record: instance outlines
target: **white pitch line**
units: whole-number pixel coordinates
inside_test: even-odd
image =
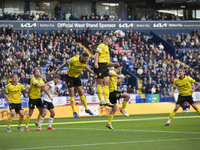
[[[188,132],[174,131],[164,131],[150,130],[133,130],[119,129],[115,129],[112,131],[108,129],[101,129],[87,128],[54,128],[57,130],[72,130],[70,129],[79,130],[85,130],[100,131],[109,131],[113,132],[117,131],[122,132],[150,132],[154,133],[152,132],[159,133],[171,133],[186,134],[195,134],[199,135],[200,133],[200,132]]]
[[[126,144],[130,143],[128,144],[137,143],[142,143],[155,142],[159,142],[174,141],[178,141],[193,140],[200,140],[200,138],[185,138],[183,139],[171,139],[155,140],[149,140],[135,141],[131,141],[117,142],[101,143],[97,143],[85,144],[71,145],[51,146],[38,147],[26,148],[10,149],[11,150],[22,150],[37,149],[47,149],[60,148],[75,147],[91,146],[103,145],[107,145],[122,144]]]

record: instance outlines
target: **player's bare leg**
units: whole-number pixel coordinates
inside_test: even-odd
[[[175,115],[177,110],[181,107],[179,106],[181,105],[177,104],[176,105],[173,111],[172,111],[168,120],[167,123],[164,124],[164,126],[170,126],[168,125],[172,122],[171,121]]]

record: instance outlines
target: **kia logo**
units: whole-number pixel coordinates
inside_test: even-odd
[[[160,28],[167,27],[167,23],[154,23],[153,26],[155,28]]]
[[[28,28],[36,27],[36,23],[30,24],[32,23],[24,23],[26,24],[22,23],[21,22],[21,27],[25,28],[23,27]]]
[[[129,23],[125,23],[121,24],[120,22],[119,27],[120,28],[127,28],[134,27],[134,24],[133,23],[127,24]]]

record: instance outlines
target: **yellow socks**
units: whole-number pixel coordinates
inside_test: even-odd
[[[125,109],[128,102],[129,101],[123,101],[122,108],[123,109]]]
[[[108,123],[112,123],[113,117],[114,115],[109,114],[109,118]]]
[[[40,118],[41,114],[39,112],[37,119],[37,123],[39,123]]]
[[[100,101],[104,100],[102,98],[102,85],[97,84],[97,94]]]
[[[86,100],[84,95],[83,95],[81,96],[80,97],[80,98],[85,108],[85,110],[88,110],[88,108]]]
[[[200,116],[200,107],[197,111]]]
[[[26,120],[26,126],[28,126],[31,116],[27,115]]]
[[[109,86],[104,86],[103,88],[104,100],[109,100]]]
[[[13,118],[14,117],[9,116],[8,121],[8,126],[10,126],[12,122]]]
[[[23,120],[22,116],[21,118],[20,116],[18,124],[20,126],[22,124]]]
[[[75,107],[75,102],[74,97],[70,97],[70,101],[73,112],[73,113],[76,112]]]
[[[172,111],[170,115],[169,119],[167,123],[170,123],[174,116],[175,116],[176,112],[177,111]]]

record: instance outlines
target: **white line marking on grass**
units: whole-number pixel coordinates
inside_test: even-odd
[[[153,118],[140,118],[124,119],[118,119],[112,121],[114,122],[121,122],[136,121],[142,121],[157,120],[167,119],[170,117],[157,117]],[[63,122],[55,122],[54,125],[60,125],[65,124],[63,125],[70,124],[79,124],[94,123],[99,123],[106,122],[109,120],[92,120],[88,121],[79,121]],[[181,117],[177,116],[179,117],[174,117],[174,119],[189,119],[196,118],[200,118],[200,116],[179,116]],[[0,127],[7,127],[7,125],[0,125]],[[35,124],[29,124],[29,126],[35,126]],[[16,127],[17,125],[16,123],[15,125],[11,125],[11,126]],[[43,125],[48,125],[48,123],[43,123]]]
[[[115,129],[112,131],[108,129],[101,129],[87,128],[54,128],[57,130],[84,130],[88,131],[86,130],[99,131],[105,131],[118,132],[116,131],[123,132],[150,132],[154,133],[152,132],[159,133],[171,133],[186,134],[195,134],[199,135],[200,133],[200,132],[188,132],[174,131],[164,131],[150,130],[134,130],[120,129]]]
[[[149,140],[135,141],[131,141],[117,142],[101,143],[96,143],[86,144],[70,145],[66,145],[52,146],[36,147],[26,148],[10,149],[11,150],[21,150],[36,149],[49,149],[60,148],[75,147],[91,146],[104,145],[108,145],[121,144],[125,144],[142,143],[155,142],[159,142],[174,141],[180,141],[195,140],[200,140],[200,138],[185,138],[183,139],[171,139],[155,140]]]

